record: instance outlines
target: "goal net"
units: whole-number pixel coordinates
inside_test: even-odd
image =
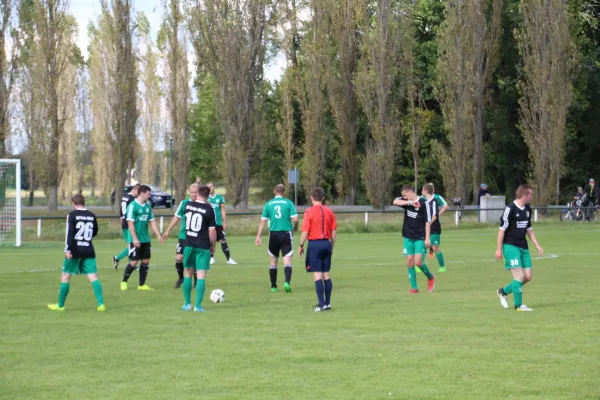
[[[9,245],[21,246],[21,164],[20,160],[6,159],[0,159],[0,246]]]

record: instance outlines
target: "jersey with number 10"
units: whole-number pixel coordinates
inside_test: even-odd
[[[292,217],[298,217],[294,204],[289,199],[277,196],[265,204],[261,218],[261,219],[270,221],[270,231],[293,231],[293,226],[291,220]]]
[[[92,238],[96,236],[98,232],[98,225],[95,215],[91,212],[85,209],[79,209],[73,211],[68,214],[67,218],[65,252],[70,251],[74,258],[95,258],[95,251],[92,242]]]
[[[222,221],[221,204],[225,205],[225,200],[223,196],[218,194],[213,195],[215,196],[209,196],[208,200],[212,207],[214,211],[216,221],[216,225],[220,226],[222,225]]]
[[[185,218],[186,237],[185,246],[203,249],[210,249],[209,228],[216,226],[215,214],[210,204],[198,201],[188,201],[183,210]]]
[[[136,235],[139,243],[150,243],[150,236],[148,230],[148,226],[149,222],[154,220],[154,216],[151,207],[147,204],[140,204],[136,199],[127,207],[127,221],[133,221]],[[132,242],[131,236],[129,233],[129,241]]]

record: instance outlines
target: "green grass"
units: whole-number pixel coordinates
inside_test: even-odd
[[[110,257],[124,246],[119,240],[95,242],[108,312],[97,313],[91,288],[84,277],[73,277],[65,313],[47,311],[46,304],[56,302],[62,258],[62,243],[53,242],[26,243],[24,248],[2,248],[0,252],[0,355],[0,399],[489,399],[598,399],[597,379],[600,369],[599,320],[597,224],[558,225],[538,224],[535,231],[549,258],[534,258],[534,280],[524,288],[524,302],[535,310],[530,314],[501,309],[494,290],[511,280],[502,264],[494,261],[496,227],[447,231],[441,242],[450,272],[438,276],[435,292],[427,294],[424,276],[418,277],[422,293],[410,297],[399,233],[340,234],[333,261],[333,312],[312,314],[315,295],[311,277],[303,272],[301,260],[296,256],[292,295],[269,292],[266,249],[253,246],[254,237],[230,236],[230,248],[240,266],[225,265],[221,251],[208,277],[207,289],[222,288],[228,299],[222,304],[205,303],[207,314],[182,313],[182,293],[171,288],[176,278],[173,264],[175,239],[162,246],[155,244],[148,283],[158,289],[154,292],[118,291],[122,268],[116,273],[109,264]],[[129,285],[136,288],[137,272]],[[435,272],[437,261],[428,261]],[[283,270],[278,278],[282,287]]]

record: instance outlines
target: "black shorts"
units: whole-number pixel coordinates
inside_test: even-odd
[[[129,243],[129,260],[134,261],[142,260],[151,258],[151,243],[140,243],[140,247],[136,248],[133,243]]]
[[[305,266],[307,272],[329,272],[331,267],[331,245],[330,241],[325,239],[326,240],[313,240],[308,242],[308,246],[306,252],[306,257]]]
[[[293,255],[293,237],[291,231],[271,231],[269,236],[268,249],[268,253],[270,256],[279,257],[280,253],[282,257],[288,257]]]
[[[179,255],[183,255],[185,240],[186,239],[179,239],[176,245],[176,254]]]
[[[216,225],[216,229],[217,239],[215,239],[219,242],[226,240],[226,234],[224,230],[222,225]]]

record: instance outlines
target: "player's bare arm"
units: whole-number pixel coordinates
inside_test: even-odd
[[[301,235],[301,236],[298,253],[301,257],[304,253],[304,246],[307,240],[308,236],[308,231],[306,232],[303,231]]]
[[[140,243],[138,239],[137,235],[135,231],[134,221],[129,220],[127,221],[128,225],[128,227],[132,240],[133,245],[134,243],[134,247],[138,248],[140,247]]]
[[[211,255],[213,255],[215,251],[217,238],[216,229],[215,227],[209,227],[209,233],[210,249]]]
[[[220,204],[220,207],[222,219],[222,226],[224,231],[228,230],[227,229],[227,216],[225,208],[225,204]]]
[[[532,228],[531,228],[527,230],[527,235],[529,238],[534,244],[540,256],[543,255],[544,250],[543,249],[538,242],[534,232]]]
[[[173,227],[178,223],[180,218],[178,216],[174,216],[171,221],[164,234],[163,235],[163,240],[165,240],[166,241]]]
[[[440,216],[448,209],[448,205],[447,204],[443,206],[439,209],[438,214]],[[433,221],[432,222],[433,224]]]
[[[262,236],[264,228],[266,221],[265,219],[261,219],[260,223],[259,224],[257,236],[255,242],[256,246],[261,246],[262,244],[261,236]]]
[[[153,221],[150,221],[150,225],[153,231],[158,239],[160,244],[163,244],[164,241],[162,236],[159,231],[155,220],[151,220]]]
[[[426,247],[430,247],[431,242],[430,237],[431,223],[429,222],[427,222],[425,228],[426,235],[425,240],[425,245]]]
[[[334,248],[336,240],[336,230],[332,230],[331,233],[331,240],[330,238],[331,246],[331,253],[333,253]]]
[[[499,229],[497,240],[497,249],[495,255],[497,261],[498,261],[502,259],[502,246],[504,239],[505,232],[503,229]]]
[[[297,216],[293,216],[295,217],[291,217],[292,223],[293,221],[294,228],[294,232],[297,232],[299,223],[299,217]]]

